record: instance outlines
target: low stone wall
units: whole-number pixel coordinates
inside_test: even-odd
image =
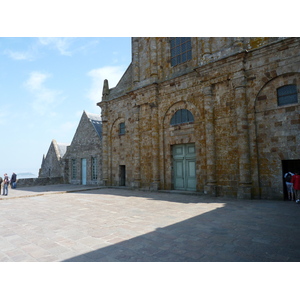
[[[18,179],[17,182],[17,187],[21,187],[36,186],[49,185],[60,184],[64,184],[63,177],[44,177],[42,178],[26,178]]]

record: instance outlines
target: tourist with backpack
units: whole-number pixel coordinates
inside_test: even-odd
[[[292,178],[294,175],[293,173],[289,172],[288,172],[284,175],[284,179],[286,184],[288,196],[288,200],[292,201],[296,200],[294,198],[294,194],[293,183],[291,182]]]

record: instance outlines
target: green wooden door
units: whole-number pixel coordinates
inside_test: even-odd
[[[174,145],[172,149],[173,159],[173,176],[174,188],[178,190],[185,190],[196,191],[196,165],[195,144],[183,144],[181,145]]]

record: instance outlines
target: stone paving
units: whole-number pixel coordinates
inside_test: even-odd
[[[241,200],[222,198],[212,198],[204,195],[175,193],[149,192],[125,189],[100,188],[69,185],[57,185],[9,190],[9,196],[0,196],[0,262],[56,262],[60,261],[75,262],[247,262],[293,262],[300,261],[300,228],[299,224],[300,206],[294,202],[262,200]]]

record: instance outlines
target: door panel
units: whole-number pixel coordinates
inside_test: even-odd
[[[176,146],[175,149],[175,155],[178,156],[178,155],[183,156],[184,155],[184,151],[183,153],[184,149],[183,146]]]
[[[86,168],[86,159],[82,159],[82,185],[86,185],[86,173],[87,175]]]
[[[196,164],[195,160],[187,160],[187,165],[186,163],[187,169],[187,187],[186,185],[187,190],[196,190]]]
[[[196,190],[196,165],[195,144],[183,144],[181,145],[177,145],[173,146],[173,174],[174,188],[184,190]]]
[[[183,160],[176,160],[175,163],[175,183],[176,189],[184,189],[184,181]]]
[[[195,154],[195,146],[193,145],[187,145],[186,149],[187,147],[187,156],[190,155],[194,156]]]

